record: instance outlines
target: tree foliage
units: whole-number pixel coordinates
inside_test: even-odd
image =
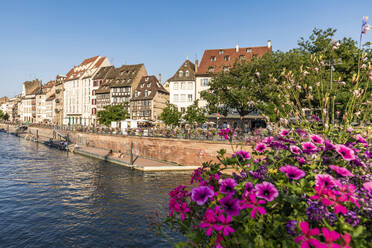
[[[0,119],[7,121],[9,119],[9,115],[6,113],[4,113],[1,109],[0,111]]]
[[[180,123],[182,115],[182,112],[178,111],[178,107],[175,105],[168,103],[164,109],[163,110],[160,116],[160,120],[161,120],[167,125],[176,126]]]
[[[98,111],[97,116],[99,123],[108,126],[112,123],[110,122],[124,120],[128,118],[129,118],[129,114],[127,110],[127,105],[108,105],[110,106],[106,106],[104,110],[100,111]]]
[[[183,118],[187,123],[192,124],[196,124],[194,123],[201,124],[202,124],[206,122],[207,120],[206,116],[206,112],[205,108],[198,107],[198,100],[196,100],[192,105],[188,106],[183,117]]]

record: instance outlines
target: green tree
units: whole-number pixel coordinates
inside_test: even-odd
[[[163,110],[160,116],[160,120],[161,120],[167,125],[174,126],[178,126],[181,120],[182,114],[182,112],[178,111],[178,107],[175,105],[168,103],[164,109]]]
[[[196,124],[194,123],[201,124],[202,124],[206,122],[207,121],[206,114],[206,110],[207,109],[198,107],[198,100],[196,100],[192,105],[188,106],[183,117],[183,118],[187,123],[192,124]]]
[[[127,104],[123,105],[112,105],[106,106],[104,110],[100,111],[98,111],[97,115],[99,123],[108,126],[110,125],[112,121],[118,121],[127,119],[129,116],[127,109]]]
[[[0,119],[3,119],[4,115],[3,111],[1,109],[0,111]]]
[[[8,113],[5,113],[2,118],[6,121],[10,120],[9,119],[9,117]]]

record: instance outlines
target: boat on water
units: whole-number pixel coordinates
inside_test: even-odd
[[[7,132],[6,129],[2,128],[0,128],[0,132],[5,132],[3,133]]]

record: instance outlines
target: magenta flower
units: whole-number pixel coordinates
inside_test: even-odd
[[[324,143],[324,139],[319,135],[313,135],[315,134],[311,135],[310,136],[310,137],[313,143],[318,144],[322,144]]]
[[[264,182],[255,186],[256,194],[259,197],[264,199],[268,201],[272,201],[279,195],[278,191],[274,185],[268,182]]]
[[[204,217],[200,225],[201,228],[207,228],[206,233],[207,236],[211,236],[213,232],[214,229],[215,231],[217,226],[215,223],[217,219],[215,212],[211,209],[209,209],[205,212]]]
[[[261,143],[270,144],[274,139],[274,137],[272,136],[268,136],[270,137],[265,137],[261,142]]]
[[[349,161],[354,160],[356,158],[355,154],[353,150],[344,145],[337,144],[336,147],[336,151],[342,156],[344,160]]]
[[[222,198],[219,202],[224,208],[227,214],[233,216],[238,216],[240,212],[239,200],[231,197],[233,196],[231,195],[227,195],[226,197]]]
[[[351,248],[349,245],[351,241],[351,235],[347,233],[346,232],[343,236],[342,234],[343,242],[344,242],[342,246],[342,248]]]
[[[237,159],[246,160],[251,158],[251,157],[250,153],[246,151],[242,150],[238,150],[240,151],[235,152],[235,154],[233,154],[233,157],[237,156],[239,158]]]
[[[188,207],[186,202],[185,202],[181,204],[176,203],[174,207],[174,211],[180,213],[180,219],[183,221],[185,218],[185,214],[189,213],[190,211],[190,209]]]
[[[302,165],[306,163],[306,162],[305,158],[301,157],[296,157],[296,158],[300,165]]]
[[[264,152],[267,148],[266,144],[264,143],[258,143],[256,146],[256,151],[260,153]]]
[[[214,191],[210,188],[207,186],[201,186],[192,189],[191,197],[193,201],[194,201],[199,205],[203,205],[207,202],[209,198],[213,198],[214,194]]]
[[[333,242],[337,240],[340,238],[340,234],[333,230],[328,230],[328,229],[324,227],[321,229],[327,245],[325,247],[335,248],[339,248],[340,246],[337,244]]]
[[[220,184],[220,188],[219,189],[221,193],[228,194],[234,194],[235,192],[235,191],[234,187],[239,184],[237,184],[234,179],[230,178],[228,178],[224,180],[221,180]]]
[[[318,228],[309,229],[309,225],[308,222],[301,222],[299,226],[303,234],[295,238],[295,243],[301,243],[301,248],[306,248],[310,247],[310,245],[317,247],[320,245],[320,241],[312,237],[320,234],[320,232]]]
[[[368,182],[363,183],[363,185],[364,189],[365,189],[370,193],[372,194],[372,181]]]
[[[336,146],[329,140],[325,140],[324,144],[325,142],[325,148],[328,150],[335,150],[336,148]]]
[[[297,146],[293,145],[290,146],[290,151],[294,154],[300,155],[299,154],[301,153],[301,149]]]
[[[356,134],[354,137],[359,143],[368,144],[368,143],[360,134]]]
[[[332,165],[328,166],[338,174],[341,176],[348,177],[353,177],[354,175],[347,169],[343,167],[341,167],[334,165]]]
[[[252,219],[254,219],[257,213],[261,214],[262,215],[266,214],[266,211],[264,207],[260,206],[260,204],[264,204],[266,203],[265,200],[257,200],[256,195],[254,194],[250,194],[249,197],[250,202],[247,205],[247,207],[252,209],[251,216]]]
[[[311,142],[302,142],[301,144],[303,152],[308,153],[312,153],[317,151],[317,146],[316,146]]]
[[[298,180],[304,177],[307,174],[302,170],[297,168],[297,167],[289,165],[285,165],[287,166],[282,166],[280,169],[281,172],[285,173],[288,178],[294,180]]]
[[[231,216],[227,215],[226,218],[223,214],[217,217],[218,221],[222,223],[222,225],[218,225],[218,231],[222,231],[222,232],[224,236],[228,236],[230,233],[234,233],[235,230],[231,227],[230,226],[229,224],[232,220]]]
[[[224,137],[225,140],[227,140],[232,136],[234,132],[233,133],[233,129],[225,128],[227,129],[221,129],[219,133],[219,136]]]
[[[289,136],[287,135],[291,132],[289,130],[283,129],[280,133],[280,135],[284,137],[287,136]]]
[[[322,187],[321,188],[325,187],[326,188],[330,188],[336,185],[336,180],[331,176],[327,174],[318,174],[314,177],[316,178],[316,183],[314,184],[318,187]]]

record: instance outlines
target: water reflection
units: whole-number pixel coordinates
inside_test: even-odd
[[[161,238],[155,237],[147,228],[145,215],[151,214],[155,209],[165,216],[167,208],[167,194],[170,189],[181,183],[188,183],[190,174],[180,173],[145,173],[134,171],[112,164],[76,155],[69,154],[55,150],[4,134],[0,134],[0,247],[166,247],[170,246]]]

